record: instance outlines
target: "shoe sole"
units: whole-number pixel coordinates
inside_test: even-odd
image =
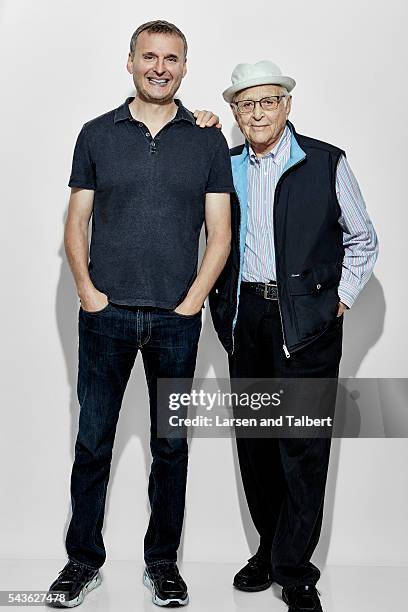
[[[175,607],[184,606],[189,603],[189,598],[187,594],[185,599],[177,598],[172,598],[164,600],[158,597],[155,590],[154,583],[150,579],[146,571],[144,571],[143,578],[143,583],[151,592],[152,596],[152,600],[154,604],[162,607]]]
[[[86,583],[76,598],[65,602],[53,602],[50,607],[55,607],[59,608],[68,607],[68,608],[75,607],[79,605],[83,602],[86,594],[100,585],[102,581],[99,572],[92,580]]]
[[[264,583],[264,584],[253,587],[246,587],[240,586],[234,583],[233,584],[234,588],[241,591],[248,592],[257,592],[262,591],[267,589],[272,585],[273,581],[273,580]]]

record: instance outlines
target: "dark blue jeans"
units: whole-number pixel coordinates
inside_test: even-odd
[[[183,524],[188,457],[188,444],[185,438],[157,438],[157,415],[160,408],[157,402],[157,378],[184,378],[193,379],[201,324],[201,310],[197,315],[183,316],[167,310],[152,308],[127,307],[109,303],[103,310],[90,314],[81,308],[79,314],[79,344],[78,397],[80,406],[79,429],[75,446],[75,457],[71,478],[72,516],[66,538],[66,547],[69,558],[93,568],[99,568],[105,561],[106,555],[102,534],[106,496],[116,427],[124,393],[137,353],[141,351],[149,390],[151,430],[150,444],[152,459],[148,490],[151,512],[150,520],[144,542],[144,556],[147,564],[165,560],[176,561]]]

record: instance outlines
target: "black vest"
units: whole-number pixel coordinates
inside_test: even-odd
[[[274,202],[274,232],[277,281],[284,339],[289,354],[311,343],[325,331],[336,316],[339,299],[337,289],[341,276],[344,253],[342,228],[338,222],[341,212],[336,193],[336,169],[340,157],[345,152],[331,145],[296,133],[292,124],[287,123],[306,157],[282,174],[276,187]],[[209,297],[210,308],[215,328],[224,347],[229,353],[233,353],[233,322],[236,311],[240,255],[239,250],[240,204],[235,193],[231,195],[232,229],[232,244],[229,258]],[[240,155],[245,145],[231,149],[231,156]]]

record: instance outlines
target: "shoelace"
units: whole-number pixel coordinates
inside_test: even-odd
[[[59,573],[60,578],[61,580],[70,581],[77,578],[79,574],[83,571],[81,567],[77,564],[72,563],[74,562],[69,562]]]
[[[164,583],[175,584],[180,580],[180,575],[177,567],[172,563],[164,564],[155,571],[151,569],[152,577],[158,579],[163,586]]]
[[[179,577],[179,573],[177,569],[174,565],[168,565],[167,567],[166,565],[163,574],[163,580],[167,582],[175,583],[176,581]]]

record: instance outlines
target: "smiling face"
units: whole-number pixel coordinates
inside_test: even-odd
[[[235,106],[231,104],[232,111],[241,131],[244,135],[251,145],[255,153],[263,155],[271,151],[279,140],[285,128],[286,122],[290,112],[291,106],[291,96],[281,99],[278,107],[274,110],[264,110],[260,104],[255,104],[255,108],[252,112],[244,114],[238,113]],[[272,96],[279,96],[283,95],[284,91],[279,85],[262,85],[248,88],[237,93],[234,98],[234,102],[245,100],[250,100],[255,101]]]
[[[133,56],[129,54],[127,65],[127,69],[133,76],[134,83],[139,97],[148,102],[159,104],[164,104],[172,100],[181,83],[182,79],[185,75],[187,70],[183,41],[180,37],[172,34],[160,34],[143,31],[137,38]]]

